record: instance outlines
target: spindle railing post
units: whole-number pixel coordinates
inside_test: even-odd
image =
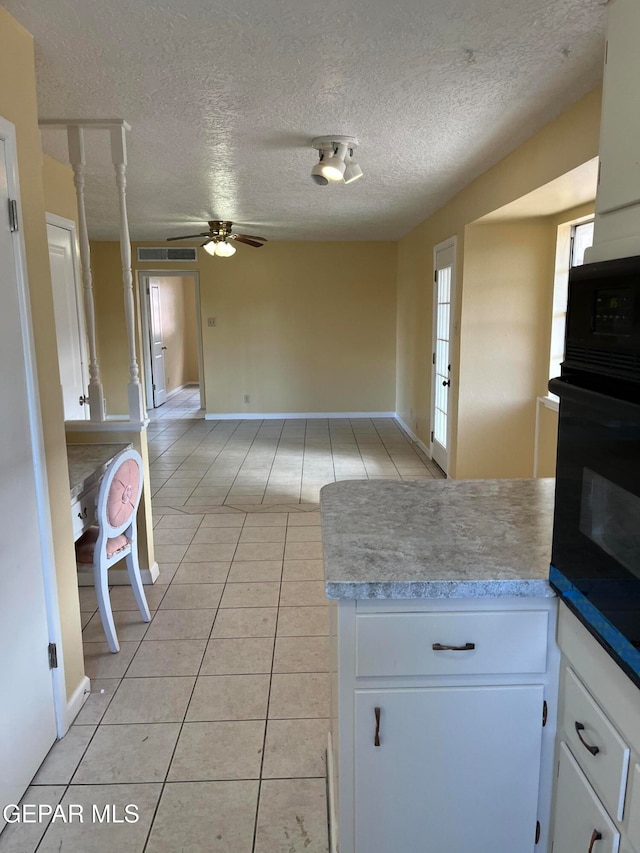
[[[78,229],[79,249],[84,297],[83,301],[89,350],[89,383],[88,392],[91,421],[102,422],[106,417],[103,386],[101,382],[99,366],[97,358],[96,329],[90,249],[85,206],[85,168],[86,164],[83,133],[82,127],[75,125],[68,125],[67,130],[69,157],[73,173],[77,199],[78,215]]]
[[[126,202],[126,168],[127,164],[125,135],[127,126],[123,123],[110,129],[112,161],[115,168],[120,218],[120,241],[125,318],[129,351],[129,376],[128,389],[129,417],[130,421],[142,422],[145,417],[142,389],[136,352],[135,331],[135,308],[131,262],[131,249]]]

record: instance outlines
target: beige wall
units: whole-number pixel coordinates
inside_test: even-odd
[[[292,412],[394,411],[395,335],[395,245],[390,243],[299,243],[272,243],[259,250],[241,248],[230,260],[212,259],[201,264],[204,367],[208,412]],[[206,326],[207,317],[216,317],[216,327]],[[244,394],[250,395],[250,405],[243,404]]]
[[[67,695],[71,696],[84,676],[76,570],[69,502],[69,483],[67,466],[62,398],[57,363],[57,348],[53,318],[53,305],[45,221],[45,205],[40,138],[37,122],[36,88],[32,37],[0,7],[0,115],[16,125],[23,224],[41,406],[61,621]]]
[[[270,243],[258,250],[242,246],[231,259],[213,258],[201,251],[194,271],[199,271],[207,411],[213,413],[286,413],[395,410],[396,243],[383,242]],[[109,412],[127,404],[119,383],[128,368],[119,277],[119,249],[116,243],[94,242],[92,246],[100,358]],[[175,269],[175,265],[137,264],[137,269]],[[216,327],[207,326],[207,317],[216,317]],[[243,403],[245,393],[250,396],[250,404]]]
[[[162,319],[163,344],[167,347],[165,354],[165,370],[166,390],[168,394],[186,384],[198,381],[196,307],[195,303],[196,295],[194,276],[154,276],[149,282],[159,285]]]
[[[70,220],[77,222],[77,206],[76,195],[73,180],[73,173],[70,165],[62,163],[46,154],[43,157],[43,174],[45,209],[47,213],[52,213]]]
[[[452,381],[451,404],[452,432],[450,474],[455,477],[465,476],[465,467],[458,464],[458,390],[460,386],[460,340],[465,338],[466,332],[461,316],[473,321],[473,312],[464,308],[467,297],[464,284],[466,226],[483,216],[525,195],[597,156],[599,135],[601,90],[595,89],[490,170],[482,175],[400,241],[398,249],[398,295],[396,410],[424,443],[429,444],[430,420],[431,329],[432,325],[431,297],[434,245],[457,235],[458,296],[452,340]],[[474,304],[478,295],[471,292],[469,308]],[[470,383],[464,383],[472,394]]]
[[[535,402],[548,373],[548,349],[545,345],[550,324],[555,246],[555,231],[549,221],[530,220],[512,223],[470,225],[465,230],[464,283],[464,303],[462,308],[457,449],[457,469],[459,477],[530,477],[533,471]]]
[[[129,353],[125,319],[120,246],[118,242],[103,242],[93,241],[90,245],[96,325],[97,354],[108,414],[126,416],[128,412],[128,402],[127,387],[129,372]],[[140,337],[138,337],[137,356],[142,373],[144,365],[141,356]]]

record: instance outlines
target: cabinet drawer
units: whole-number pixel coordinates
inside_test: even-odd
[[[94,488],[87,491],[82,494],[71,504],[72,520],[74,539],[77,539],[89,526],[95,522],[96,514],[95,506],[99,488],[97,484]]]
[[[620,842],[620,835],[564,742],[560,744],[553,846],[554,853],[586,853],[590,850],[599,853],[618,853]],[[597,841],[593,833],[601,835]]]
[[[564,733],[573,754],[590,782],[611,814],[618,820],[622,820],[629,761],[629,748],[570,667],[566,667],[565,698],[562,722]]]
[[[457,612],[441,611],[413,613],[365,614],[356,616],[356,676],[473,675],[477,674],[542,673],[546,672],[548,611],[497,611]],[[442,649],[437,646],[452,646],[456,649]]]

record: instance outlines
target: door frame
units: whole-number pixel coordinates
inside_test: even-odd
[[[138,303],[140,308],[142,344],[144,371],[145,404],[147,412],[153,409],[153,400],[151,351],[150,294],[148,290],[149,279],[157,277],[193,277],[195,284],[197,350],[198,364],[198,378],[201,408],[206,409],[206,396],[204,380],[204,369],[199,271],[195,270],[137,270]]]
[[[457,305],[457,234],[435,245],[433,249],[432,284],[432,298],[431,302],[432,318],[431,353],[435,353],[435,348],[437,325],[437,254],[449,248],[453,249],[453,258],[451,284],[449,325],[449,353],[450,363],[452,363],[452,333],[455,327],[455,313]],[[447,418],[446,468],[444,472],[447,478],[450,478],[451,438],[451,404],[454,372],[450,370],[450,379],[452,383],[449,387]],[[433,362],[430,366],[430,384],[431,388],[430,401],[430,436],[433,436],[435,401],[435,365]],[[431,457],[433,459],[434,440],[430,438],[429,448]]]
[[[29,426],[34,462],[34,476],[42,559],[45,601],[49,642],[56,645],[58,666],[51,669],[53,700],[58,739],[65,735],[69,727],[61,621],[55,563],[55,557],[44,440],[30,301],[18,166],[16,135],[15,125],[0,115],[0,137],[5,146],[8,192],[17,202],[18,231],[13,232],[15,266],[24,346],[25,370],[25,386],[28,400]]]
[[[71,238],[72,261],[74,270],[74,279],[76,303],[76,311],[80,336],[80,352],[82,363],[82,375],[85,394],[88,394],[89,378],[87,337],[83,290],[81,278],[79,258],[79,246],[77,230],[77,226],[74,221],[50,212],[45,213],[46,224],[61,228],[70,232]],[[89,420],[89,412],[87,403],[85,420]]]

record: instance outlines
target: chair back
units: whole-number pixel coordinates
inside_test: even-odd
[[[143,475],[142,458],[136,450],[129,449],[118,454],[108,467],[100,486],[97,501],[97,522],[102,534],[111,539],[125,532],[135,520],[143,488]]]

